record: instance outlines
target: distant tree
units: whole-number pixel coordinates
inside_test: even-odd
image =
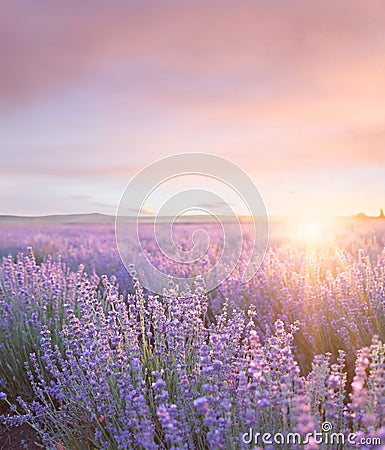
[[[381,219],[385,218],[385,215],[383,209],[380,209],[380,211],[379,218],[383,218]]]

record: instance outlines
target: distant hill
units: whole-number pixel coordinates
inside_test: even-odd
[[[96,213],[91,213],[89,214],[73,214],[63,215],[59,214],[55,215],[37,216],[28,216],[6,215],[0,215],[0,224],[72,224],[95,223],[112,223],[115,221],[115,217],[113,216]]]
[[[0,225],[44,225],[83,224],[115,224],[115,216],[97,213],[86,213],[84,214],[60,214],[37,216],[0,215]],[[197,223],[212,223],[217,221],[212,216],[204,215],[188,215],[179,218],[178,223],[188,224]],[[369,216],[362,212],[349,217],[341,217],[341,219],[349,219],[372,220],[385,219],[384,211],[381,208],[379,216]],[[155,216],[142,216],[139,222],[146,223],[154,223]],[[268,220],[270,224],[278,222],[282,222],[286,218],[277,216],[270,216]],[[227,216],[218,216],[220,223],[233,222],[233,217]],[[132,223],[137,221],[136,216],[128,216],[120,219],[124,222]],[[174,217],[165,216],[157,220],[166,223],[173,222]],[[247,223],[251,222],[251,217],[245,216],[238,217],[240,223]],[[263,224],[266,219],[255,217],[255,223],[262,222]]]
[[[366,219],[370,217],[365,214],[366,213],[361,212],[357,214],[353,216],[353,217],[361,219]]]
[[[28,216],[6,215],[0,215],[0,225],[3,224],[13,225],[20,224],[42,225],[47,224],[56,225],[65,224],[92,224],[115,223],[115,216],[96,213],[91,213],[87,214],[61,214],[41,216]],[[212,223],[217,221],[214,217],[207,215],[187,215],[180,218],[177,222],[186,224],[193,223]],[[146,223],[153,223],[155,218],[154,216],[142,216],[139,222]],[[234,218],[230,216],[218,216],[220,223],[233,222]],[[133,223],[137,220],[135,216],[128,216],[119,219],[124,222]],[[174,217],[165,216],[158,219],[160,222],[169,223],[174,221]],[[251,218],[246,216],[237,217],[241,223],[247,223],[251,221]],[[262,219],[256,217],[255,220],[257,222]],[[264,222],[263,217],[261,222]]]
[[[362,212],[359,213],[351,217],[361,219],[385,219],[385,215],[383,209],[380,209],[380,212],[378,216],[369,216]]]

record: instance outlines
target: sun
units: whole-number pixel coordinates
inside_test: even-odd
[[[315,219],[306,219],[296,220],[292,225],[292,231],[291,233],[292,237],[295,241],[303,243],[309,245],[309,246],[320,245],[330,240],[332,236],[332,225],[331,221],[323,219]]]
[[[315,221],[316,220],[310,220],[305,222],[301,225],[301,229],[300,231],[303,235],[304,240],[308,242],[315,242],[320,240],[324,237],[325,229],[326,227],[324,223]]]

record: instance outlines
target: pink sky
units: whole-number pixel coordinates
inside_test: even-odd
[[[319,211],[326,214],[350,214],[361,210],[374,215],[385,202],[385,5],[382,1],[310,1],[132,2],[124,1],[98,2],[33,2],[16,0],[0,6],[0,153],[0,213],[35,214],[97,211],[114,213],[124,187],[136,171],[160,157],[188,151],[208,152],[228,158],[246,170],[259,188],[270,214],[283,214]]]

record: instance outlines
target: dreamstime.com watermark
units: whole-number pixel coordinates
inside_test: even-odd
[[[315,430],[304,435],[297,432],[279,433],[261,433],[251,428],[242,435],[242,442],[245,444],[256,445],[296,445],[319,444],[331,445],[335,448],[345,448],[345,446],[381,446],[381,438],[377,437],[362,437],[355,433],[350,433],[346,435],[340,432],[333,432],[331,423],[326,421],[321,424],[320,432]]]
[[[184,153],[158,160],[146,167],[133,177],[121,197],[116,216],[116,241],[121,258],[127,270],[135,275],[142,285],[150,291],[162,295],[171,280],[180,292],[192,291],[197,276],[204,282],[200,284],[207,293],[218,286],[241,264],[241,281],[245,283],[251,280],[262,263],[268,245],[268,222],[266,209],[259,191],[249,176],[239,167],[225,158],[205,153]],[[235,196],[241,205],[244,216],[248,218],[248,236],[246,245],[241,221],[234,207]],[[191,218],[194,213],[197,218],[204,217],[205,225]],[[188,237],[192,246],[185,245]],[[208,218],[213,226],[208,226]]]

